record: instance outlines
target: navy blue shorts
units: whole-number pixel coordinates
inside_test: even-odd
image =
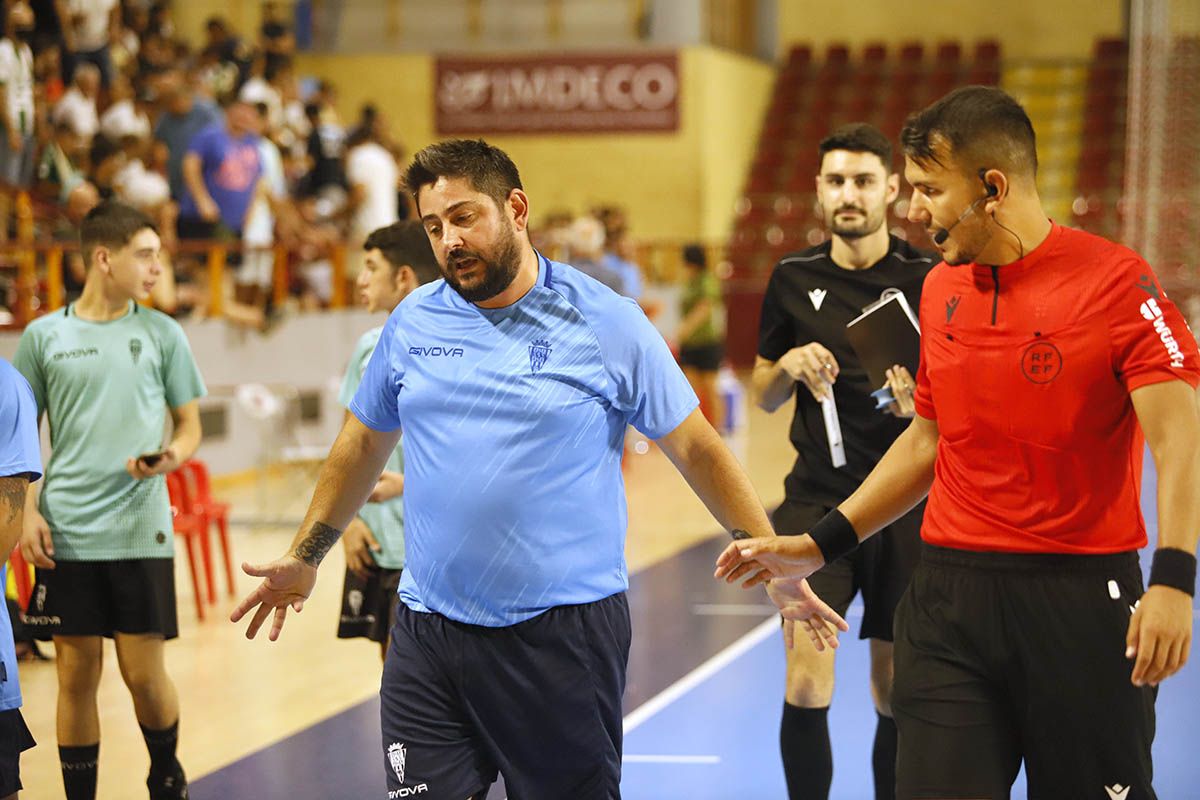
[[[624,592],[593,603],[554,608],[532,619],[509,627],[489,628],[455,622],[437,614],[415,612],[399,603],[381,685],[382,743],[389,799],[413,797],[422,800],[461,800],[483,792],[502,773],[510,800],[608,800],[619,797],[622,743],[622,700],[631,635],[629,611]]]

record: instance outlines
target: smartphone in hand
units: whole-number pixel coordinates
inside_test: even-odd
[[[152,469],[167,455],[167,450],[143,454],[138,457],[138,461],[142,463],[147,467]]]

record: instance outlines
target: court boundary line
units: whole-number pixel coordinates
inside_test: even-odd
[[[626,715],[623,721],[624,734],[628,735],[633,731],[696,687],[726,667],[733,661],[766,639],[773,633],[780,630],[780,620],[773,615],[656,695]]]

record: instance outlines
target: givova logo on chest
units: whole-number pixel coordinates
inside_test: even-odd
[[[409,354],[420,357],[464,357],[464,349],[460,347],[456,347],[448,345],[436,345],[434,346],[410,346],[408,350]]]

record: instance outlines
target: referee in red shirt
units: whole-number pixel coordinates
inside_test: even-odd
[[[944,260],[927,277],[921,300],[922,352],[915,396],[917,416],[855,493],[802,536],[737,541],[719,557],[717,574],[729,580],[803,577],[840,556],[929,496],[922,531],[924,556],[896,613],[894,712],[898,730],[897,798],[1007,798],[1023,759],[1030,797],[1153,800],[1151,752],[1156,685],[1183,667],[1190,648],[1200,506],[1200,424],[1196,394],[1200,364],[1194,337],[1146,262],[1132,250],[1048,220],[1037,192],[1035,134],[1023,107],[999,89],[966,86],[910,117],[901,136],[913,196],[908,218],[926,225]],[[1148,543],[1138,501],[1143,445],[1148,442],[1157,470],[1159,535],[1147,590],[1143,591],[1137,551]],[[804,625],[814,638],[829,633]]]

